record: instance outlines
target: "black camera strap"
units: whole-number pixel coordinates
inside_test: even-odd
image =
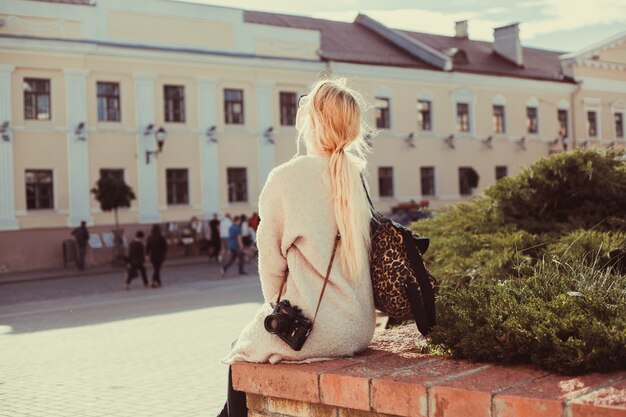
[[[340,239],[340,235],[341,234],[337,233],[335,240],[333,249],[330,261],[328,266],[324,283],[319,297],[315,314],[313,319],[312,324],[314,324],[316,319],[323,296],[327,285],[334,260],[336,254],[336,250]],[[278,295],[276,303],[279,304],[285,284],[287,280],[287,275],[281,284]]]

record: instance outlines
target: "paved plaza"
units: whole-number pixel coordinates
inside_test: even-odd
[[[143,288],[138,280],[131,291],[123,291],[119,274],[0,285],[0,416],[82,417],[109,416],[212,416],[218,413],[225,400],[227,367],[218,361],[227,353],[231,343],[261,303],[260,285],[256,275],[219,279],[215,266],[202,265],[176,268],[164,271],[165,286],[157,290]],[[248,271],[255,271],[255,267],[248,265]]]

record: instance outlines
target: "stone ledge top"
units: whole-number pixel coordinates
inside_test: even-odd
[[[483,416],[488,417],[626,417],[626,370],[605,374],[591,374],[573,377],[554,374],[529,366],[506,366],[457,360],[442,356],[425,355],[420,353],[424,341],[413,324],[384,331],[377,335],[368,350],[358,356],[308,364],[265,364],[238,362],[233,364],[233,384],[235,389],[256,395],[325,405],[368,412],[411,417]]]

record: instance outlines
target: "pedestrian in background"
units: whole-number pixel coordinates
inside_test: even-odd
[[[230,253],[230,259],[221,269],[221,275],[224,276],[231,265],[238,259],[239,261],[239,275],[246,275],[244,268],[244,259],[243,254],[244,247],[242,239],[241,218],[242,217],[236,216],[230,228],[228,242]]]
[[[233,225],[230,214],[226,214],[224,218],[221,220],[220,227],[220,236],[222,245],[222,250],[221,257],[222,255],[222,260],[226,259],[229,252],[229,242],[228,244],[230,227]]]
[[[209,256],[210,260],[218,262],[222,261],[220,252],[221,252],[220,222],[217,212],[213,214],[213,219],[209,221]]]
[[[167,249],[167,243],[161,232],[161,227],[157,224],[152,226],[150,237],[149,235],[146,246],[146,255],[150,260],[153,267],[152,283],[151,284],[152,288],[158,288],[162,286],[160,274],[161,269],[164,262]]]
[[[126,259],[128,266],[125,289],[129,291],[131,281],[138,276],[138,273],[141,273],[142,280],[145,288],[149,287],[146,270],[144,265],[145,259],[145,252],[143,242],[144,234],[141,230],[137,231],[133,240],[129,245],[128,254]]]
[[[77,268],[81,271],[85,269],[85,261],[87,246],[88,241],[90,236],[85,221],[81,221],[81,225],[73,230],[71,233],[74,237],[76,241],[78,250],[77,255]]]

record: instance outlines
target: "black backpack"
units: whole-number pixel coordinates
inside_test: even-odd
[[[436,280],[427,271],[422,256],[429,247],[429,239],[382,215],[375,210],[365,186],[364,179],[361,177],[365,191],[372,213],[371,227],[370,270],[375,307],[391,317],[398,319],[414,319],[418,329],[423,335],[427,335],[435,324],[435,290]]]

